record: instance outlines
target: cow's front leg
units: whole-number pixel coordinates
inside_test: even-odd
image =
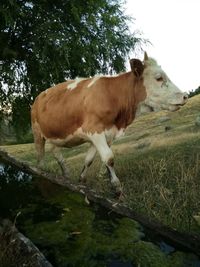
[[[59,147],[53,146],[52,149],[53,154],[58,163],[61,168],[63,176],[66,176],[64,177],[69,178],[69,172],[67,168],[65,163],[65,159],[64,159],[62,154],[60,150],[62,149]]]
[[[84,166],[80,176],[80,182],[86,182],[86,174],[89,167],[92,163],[95,157],[97,149],[96,151],[96,147],[92,145],[89,149],[86,156]]]
[[[117,192],[121,192],[122,190],[120,182],[118,178],[115,173],[114,166],[114,157],[113,153],[106,140],[105,134],[103,133],[99,134],[95,133],[88,136],[96,148],[100,155],[102,161],[106,166],[110,174],[111,180],[112,185],[113,185]]]

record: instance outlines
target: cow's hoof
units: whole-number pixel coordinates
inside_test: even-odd
[[[119,201],[123,201],[125,197],[123,192],[122,189],[118,189],[120,190],[116,190],[115,193],[115,199],[116,197]]]
[[[123,193],[123,189],[122,185],[119,180],[113,180],[115,181],[111,181],[111,183],[115,193],[115,199],[117,197],[119,199],[122,197]]]
[[[115,199],[116,197],[119,201],[123,201],[125,198],[124,190],[123,189],[123,185],[121,184],[115,187]]]

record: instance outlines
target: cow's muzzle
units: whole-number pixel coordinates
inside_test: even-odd
[[[188,100],[188,94],[186,93],[184,93],[180,95],[180,93],[177,94],[177,97],[174,98],[174,100],[170,101],[170,105],[178,106],[182,107],[181,106],[185,105]]]
[[[183,98],[183,102],[184,100],[183,106],[188,100],[188,94],[186,93],[184,93]]]

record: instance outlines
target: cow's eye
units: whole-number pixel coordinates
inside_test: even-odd
[[[157,78],[156,76],[156,80],[159,82],[163,82],[164,81],[162,76],[158,76]]]

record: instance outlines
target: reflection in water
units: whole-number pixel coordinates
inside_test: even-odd
[[[67,266],[70,267],[128,267],[140,266],[157,267],[184,267],[189,266],[200,267],[199,260],[195,255],[178,251],[164,242],[160,242],[158,246],[148,241],[142,228],[138,223],[130,219],[121,217],[109,212],[100,206],[93,204],[89,206],[84,202],[84,198],[78,194],[70,192],[60,186],[56,185],[45,179],[27,174],[15,169],[9,165],[1,163],[0,166],[0,217],[9,217],[12,221],[20,210],[21,214],[17,219],[17,227],[36,244],[54,266],[63,267]]]
[[[11,180],[15,180],[21,182],[19,181],[24,181],[24,180],[28,181],[32,179],[32,176],[29,174],[27,174],[19,170],[18,170],[14,172],[13,171],[13,167],[12,167],[9,165],[3,164],[5,163],[0,163],[0,173],[1,177],[5,177],[4,178],[8,184]]]
[[[4,171],[4,164],[2,163],[0,163],[0,173],[1,175]]]

